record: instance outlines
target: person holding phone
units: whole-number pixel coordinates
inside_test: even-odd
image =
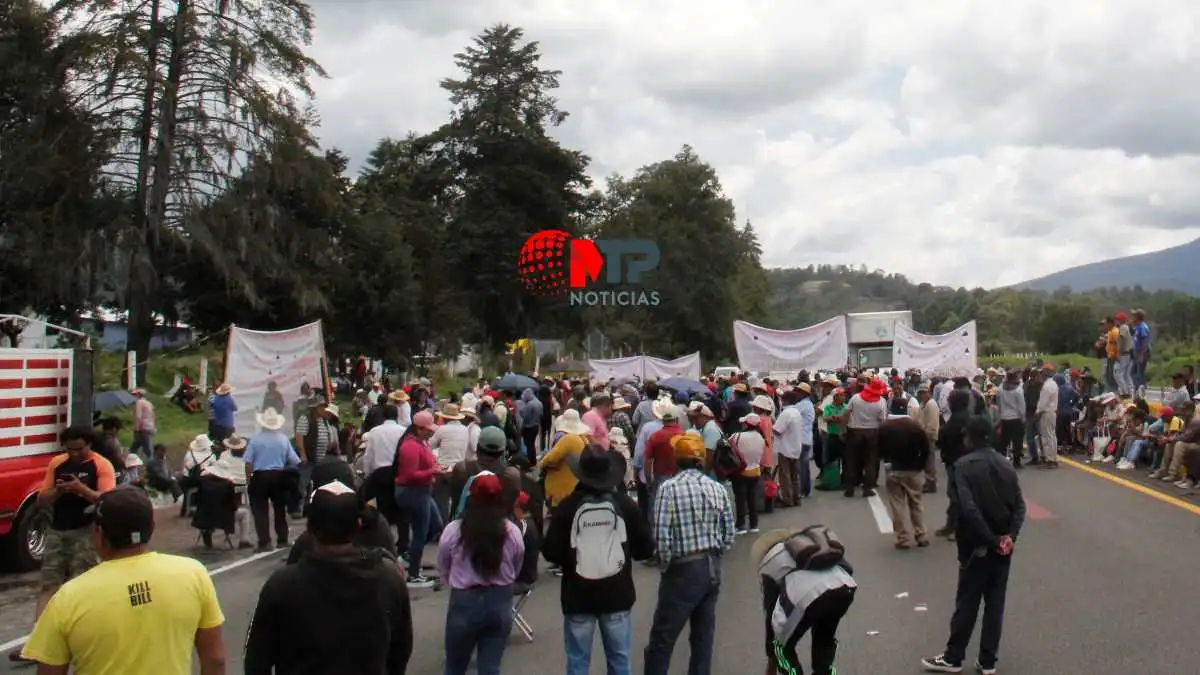
[[[47,466],[42,488],[37,497],[38,505],[51,511],[51,524],[46,536],[46,546],[41,569],[41,586],[36,607],[35,620],[41,616],[50,600],[60,586],[95,566],[99,561],[91,540],[92,514],[87,511],[101,494],[113,489],[116,484],[114,468],[108,460],[93,450],[97,439],[91,427],[74,426],[66,429],[60,434],[60,442],[65,452],[54,457]],[[9,654],[10,661],[20,663],[31,662],[20,654],[19,649]]]

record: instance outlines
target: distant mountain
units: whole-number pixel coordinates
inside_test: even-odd
[[[1086,292],[1103,288],[1140,286],[1146,291],[1177,291],[1200,297],[1200,275],[1196,266],[1200,258],[1200,238],[1191,242],[1163,250],[1077,266],[1014,285],[1014,289],[1053,292],[1065,286],[1076,292]]]

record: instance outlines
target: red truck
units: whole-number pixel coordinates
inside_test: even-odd
[[[46,349],[0,348],[0,554],[7,569],[14,571],[28,571],[39,566],[45,546],[45,533],[48,523],[47,513],[36,505],[36,497],[41,486],[45,470],[52,456],[60,451],[59,434],[69,424],[92,425],[92,351],[85,349]]]

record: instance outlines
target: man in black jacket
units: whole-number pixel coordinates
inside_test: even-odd
[[[557,507],[548,529],[542,551],[544,559],[562,568],[561,594],[568,672],[588,672],[595,628],[599,624],[609,673],[630,672],[631,634],[630,611],[636,599],[631,560],[648,560],[653,556],[655,545],[648,523],[631,498],[616,491],[616,487],[624,478],[624,468],[612,462],[610,453],[597,446],[589,446],[578,456],[569,458],[568,463],[579,481],[575,491]],[[592,548],[598,543],[589,533],[611,531],[617,538],[608,542],[620,543],[622,559],[610,567],[603,564],[604,552]],[[589,535],[587,544],[582,535],[572,539],[578,516]]]
[[[966,443],[970,451],[955,463],[955,490],[951,497],[958,503],[957,546],[960,566],[954,613],[951,620],[949,641],[943,654],[921,660],[924,667],[931,672],[957,673],[962,671],[965,654],[982,602],[984,606],[979,658],[975,667],[984,675],[995,675],[1012,552],[1027,513],[1017,474],[1011,463],[992,449],[990,441],[992,430],[990,421],[976,417],[967,423]]]
[[[918,422],[908,417],[897,417],[882,423],[879,432],[879,447],[881,455],[890,465],[885,485],[888,500],[893,516],[893,528],[897,538],[894,546],[898,549],[910,549],[915,544],[923,548],[929,545],[925,529],[922,506],[922,494],[925,478],[924,472],[925,464],[930,452],[930,440]]]
[[[294,564],[275,571],[262,588],[246,642],[244,665],[245,675],[330,675],[353,673],[367,675],[405,675],[413,644],[411,608],[405,581],[394,561],[378,549],[363,550],[353,543],[360,529],[360,502],[353,490],[337,481],[316,490],[309,507],[308,529],[314,539],[312,551]],[[337,620],[319,620],[337,616]]]
[[[949,418],[939,431],[938,445],[947,476],[947,493],[949,500],[946,512],[946,524],[934,534],[947,537],[953,541],[956,535],[956,526],[958,511],[958,506],[953,496],[955,492],[955,462],[966,453],[965,436],[968,421],[972,418],[970,412],[972,398],[969,390],[954,389],[948,396]]]

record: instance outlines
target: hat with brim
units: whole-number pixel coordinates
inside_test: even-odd
[[[226,395],[232,393],[232,387],[226,383],[223,383],[215,389],[215,394],[220,395]]]
[[[561,414],[555,426],[555,430],[564,433],[586,435],[590,433],[590,428],[581,421],[578,411],[572,409],[568,409]]]
[[[407,402],[410,397],[403,389],[398,389],[388,393],[388,400],[394,403],[398,403]]]
[[[199,434],[189,443],[189,451],[198,452],[211,451],[214,445],[212,439],[206,434]]]
[[[324,407],[324,411],[328,413],[332,416],[336,418],[340,418],[341,416],[340,410],[335,404],[330,404]]]
[[[444,406],[442,411],[437,414],[445,420],[461,420],[465,417],[461,412],[458,404],[448,403],[444,405]]]
[[[627,399],[623,396],[617,396],[613,402],[613,410],[616,411],[629,409],[631,407]]]
[[[803,392],[807,394],[811,394],[812,392],[811,386],[806,382],[802,382],[797,385],[796,389]]]
[[[464,417],[474,421],[478,421],[479,419],[478,413],[475,407],[463,407],[460,411]]]
[[[233,450],[240,450],[247,447],[247,441],[246,439],[236,435],[232,435],[224,440],[222,444],[226,449]]]
[[[612,489],[622,481],[626,470],[623,459],[618,460],[619,456],[594,446],[586,449],[578,455],[567,455],[566,463],[580,484],[597,489],[604,490]]]
[[[264,429],[271,430],[277,430],[283,427],[285,421],[284,417],[271,407],[256,415],[256,421],[258,425]]]

